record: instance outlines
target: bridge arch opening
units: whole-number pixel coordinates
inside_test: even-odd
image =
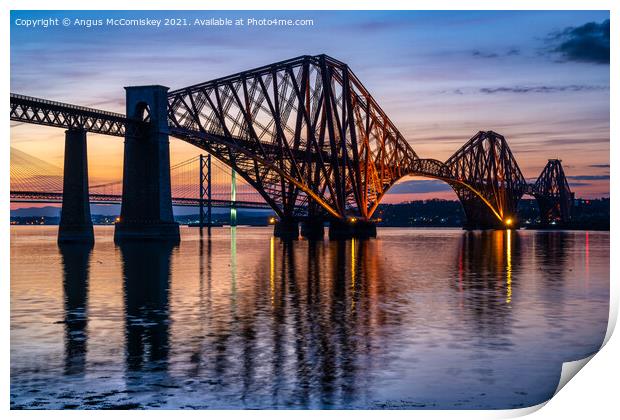
[[[428,181],[433,182],[433,189],[421,190],[428,195],[424,199],[440,198],[432,195],[438,193],[443,193],[445,199],[457,199],[466,218],[465,223],[465,228],[498,227],[509,227],[516,222],[515,215],[503,214],[502,209],[497,209],[478,191],[467,183],[452,179],[447,179],[426,173],[413,173],[398,179],[387,189],[377,204],[384,203],[386,198],[390,201],[390,196],[394,194],[394,190],[402,190],[403,183],[412,182],[422,183]],[[419,193],[419,190],[413,193]],[[462,197],[466,197],[465,201]]]
[[[443,180],[427,176],[417,175],[406,175],[395,182],[386,192],[381,199],[381,204],[395,204],[409,201],[438,199],[439,200],[459,200],[453,188],[448,183]]]
[[[147,102],[143,101],[138,101],[135,106],[133,115],[133,119],[143,122],[149,122],[151,118],[151,112],[150,107]]]

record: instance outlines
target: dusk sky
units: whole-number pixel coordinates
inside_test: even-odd
[[[576,197],[609,197],[609,13],[597,11],[464,12],[238,12],[200,11],[166,12],[144,11],[112,12],[29,12],[11,12],[11,92],[125,113],[123,86],[161,84],[174,89],[300,55],[325,53],[348,64],[420,156],[445,160],[479,130],[494,130],[505,136],[526,178],[536,178],[549,158],[561,158]],[[31,19],[48,17],[105,19],[109,17],[148,18],[271,17],[314,20],[313,27],[104,27],[82,28],[74,27],[27,28],[14,25],[17,18]],[[59,129],[12,123],[11,146],[58,166],[63,164],[64,131]],[[119,180],[122,173],[122,139],[89,134],[89,159],[91,182]],[[438,181],[406,181],[396,186],[389,201],[435,197],[457,199],[448,186]],[[171,138],[172,163],[200,154],[199,149]]]

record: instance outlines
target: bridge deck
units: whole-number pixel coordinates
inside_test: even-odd
[[[10,203],[55,203],[62,202],[63,193],[45,192],[26,192],[10,191]],[[264,202],[235,201],[225,200],[211,200],[212,207],[220,207],[227,208],[232,207],[236,208],[259,209],[270,209],[270,206]],[[89,197],[91,204],[121,204],[122,195],[94,194],[90,194]],[[172,197],[173,205],[177,206],[196,207],[200,205],[200,199],[196,198]],[[209,200],[204,200],[203,205],[209,205]]]

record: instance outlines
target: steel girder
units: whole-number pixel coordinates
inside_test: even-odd
[[[569,185],[562,166],[560,159],[550,159],[531,189],[530,194],[536,198],[539,206],[542,224],[547,224],[555,222],[564,223],[570,220],[574,198]]]
[[[307,207],[307,214],[345,218],[350,215],[369,218],[383,195],[395,180],[405,175],[418,156],[346,64],[324,55],[300,57],[178,90],[169,93],[169,116],[171,133],[208,151],[231,166],[263,195],[281,217],[294,217],[299,206]]]
[[[137,135],[143,129],[143,125],[139,123],[134,123],[121,114],[90,108],[11,93],[10,98],[10,119],[14,121],[67,129],[78,128],[94,133],[120,137],[124,137],[126,130],[130,130]]]

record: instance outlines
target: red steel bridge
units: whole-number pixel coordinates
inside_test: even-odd
[[[330,221],[330,236],[373,236],[375,231],[372,216],[385,193],[402,177],[412,175],[443,180],[454,189],[465,210],[468,228],[503,228],[517,226],[516,204],[525,193],[538,199],[543,222],[566,221],[570,218],[572,195],[559,159],[550,160],[534,184],[527,183],[504,137],[492,131],[480,131],[444,162],[419,156],[347,65],[326,55],[302,56],[172,91],[162,86],[126,87],[126,115],[11,94],[11,120],[66,129],[65,167],[76,161],[73,175],[87,172],[85,132],[125,137],[125,152],[121,224],[116,226],[120,236],[145,237],[173,236],[171,175],[167,137],[171,136],[195,145],[229,167],[254,189],[279,217],[275,232],[280,235],[297,235],[298,222],[302,220],[302,234],[323,233],[323,221]],[[73,188],[85,194],[83,183]]]

